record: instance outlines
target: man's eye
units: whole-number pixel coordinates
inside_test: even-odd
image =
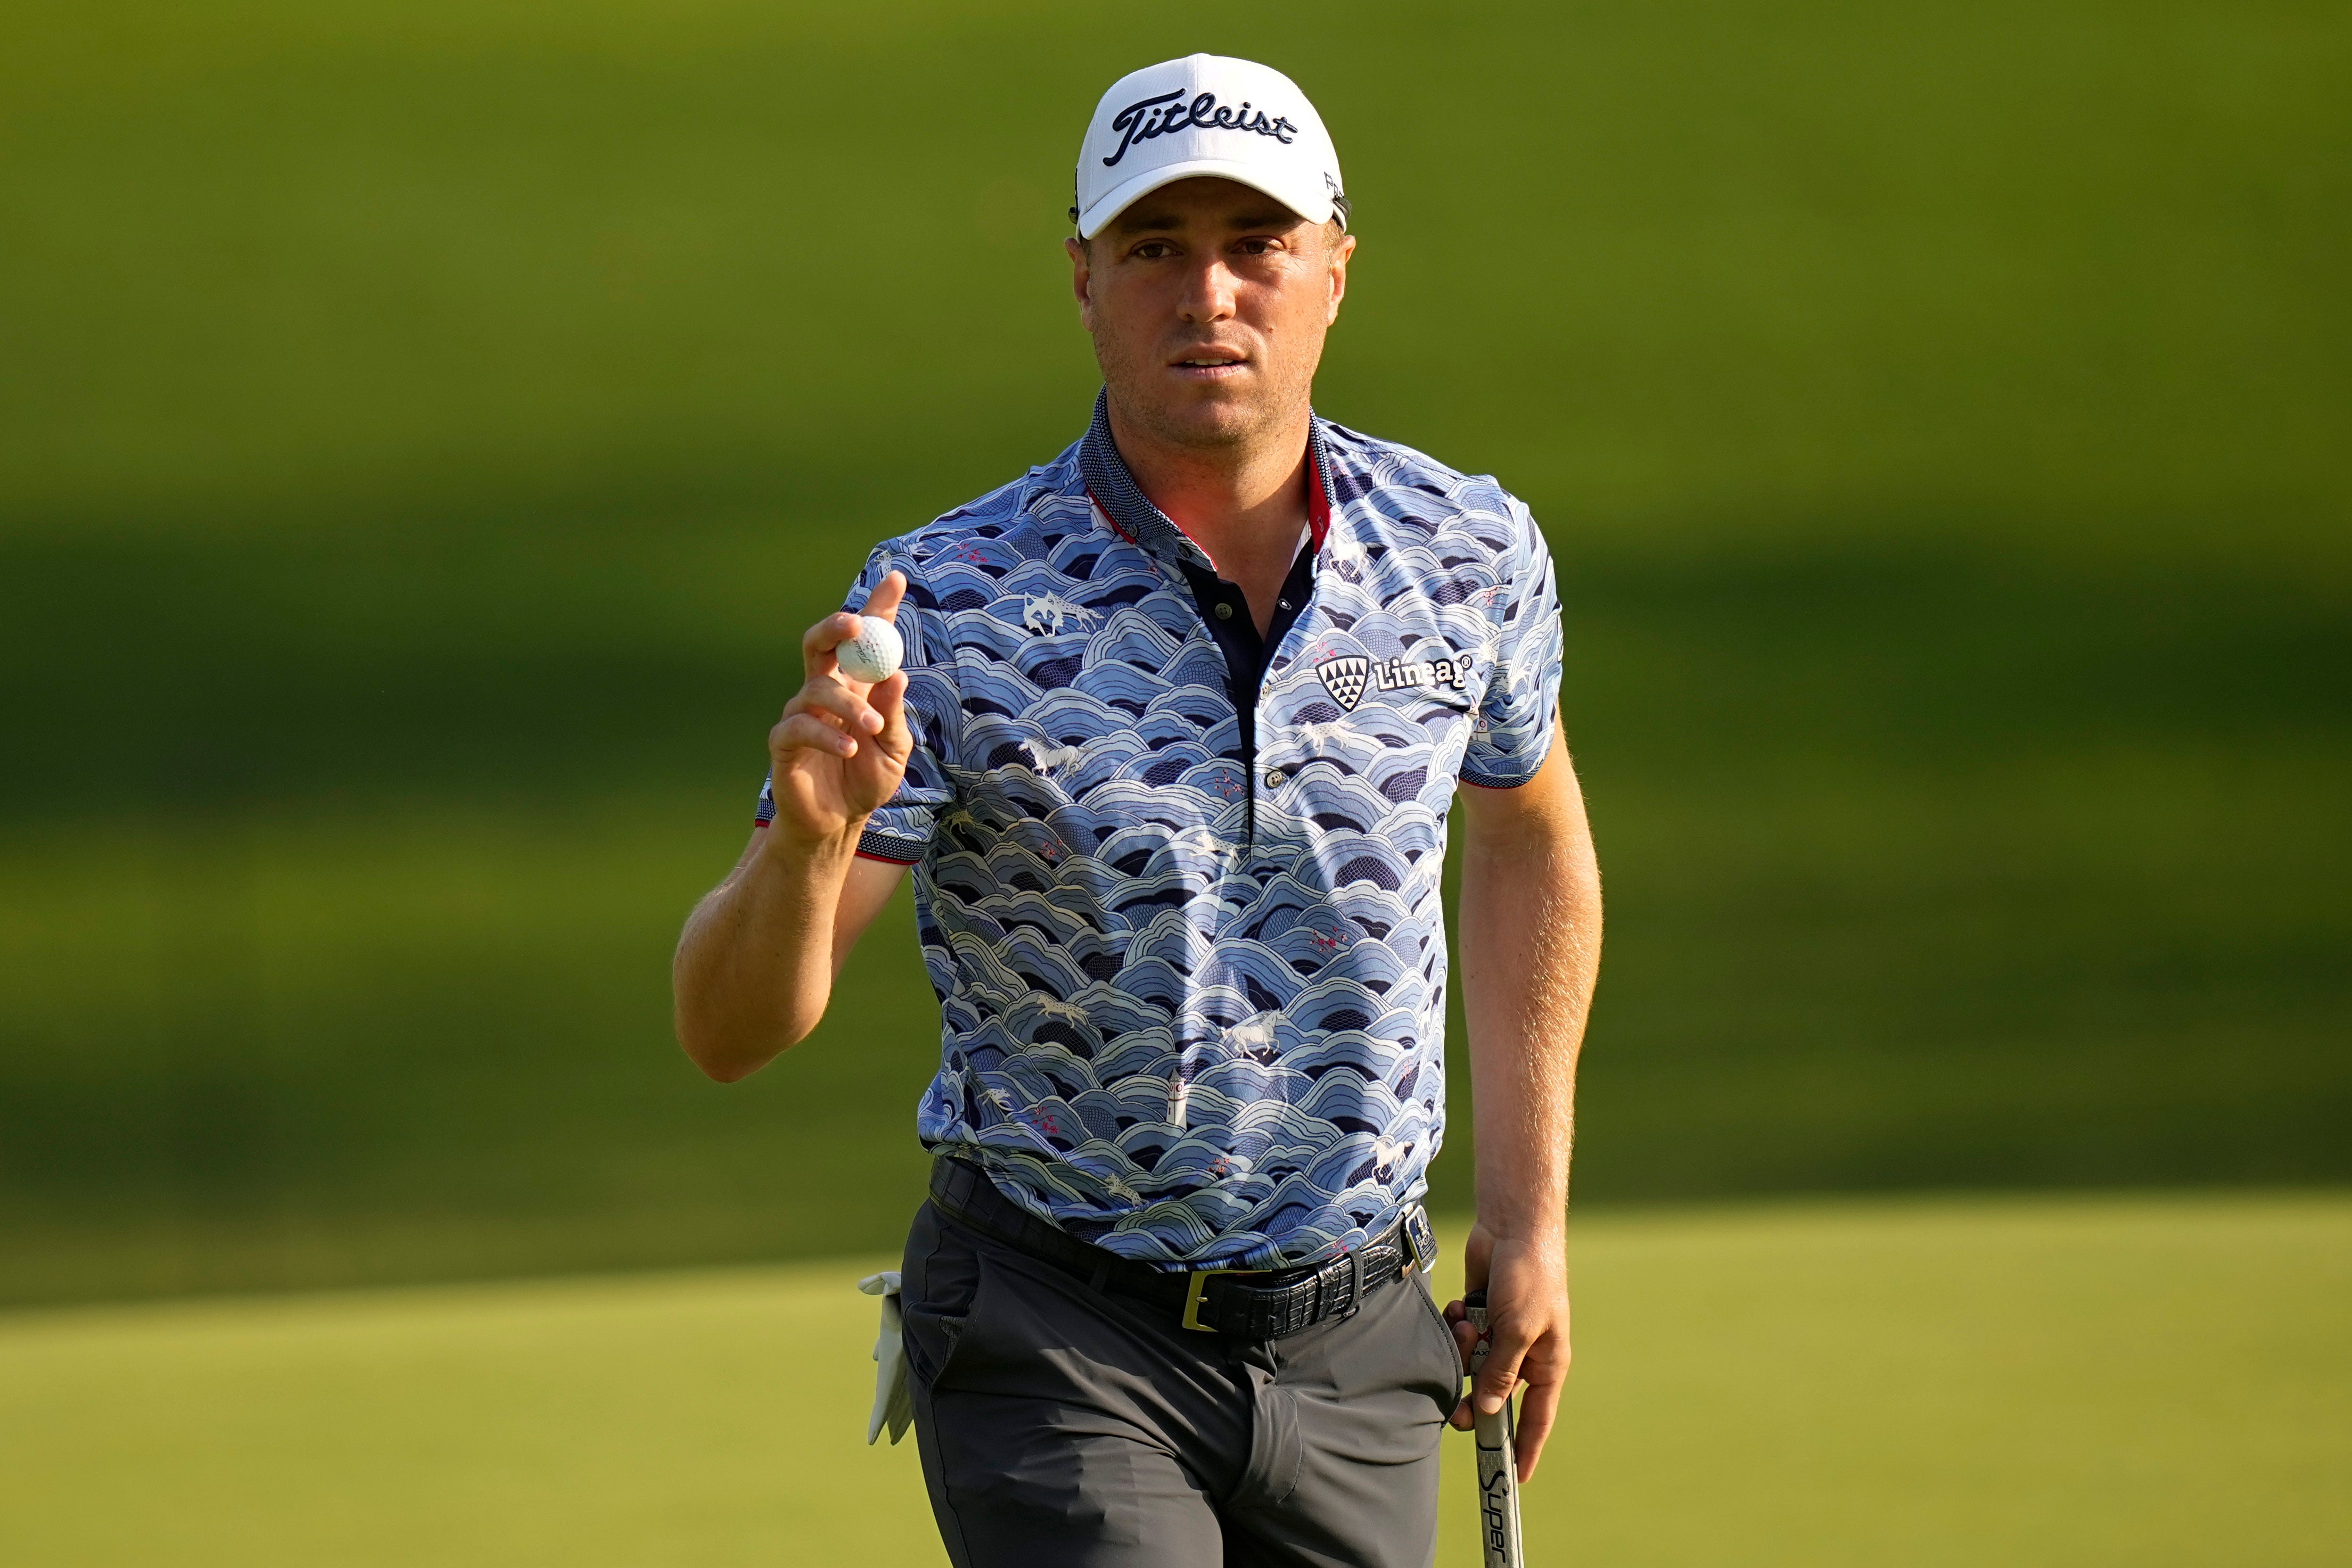
[[[1174,247],[1163,242],[1148,242],[1136,248],[1132,255],[1140,259],[1160,259],[1174,254]]]

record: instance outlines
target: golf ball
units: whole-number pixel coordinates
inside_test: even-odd
[[[902,641],[890,621],[873,615],[859,616],[857,635],[837,645],[835,651],[840,673],[856,681],[870,685],[886,680],[900,669],[904,653]]]

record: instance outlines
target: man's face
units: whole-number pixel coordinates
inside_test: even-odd
[[[1162,440],[1191,447],[1240,444],[1296,420],[1307,406],[1327,330],[1339,311],[1354,240],[1330,225],[1312,225],[1270,197],[1230,181],[1202,176],[1172,183],[1137,201],[1097,235],[1090,247],[1070,239],[1075,290],[1108,387],[1120,413]]]

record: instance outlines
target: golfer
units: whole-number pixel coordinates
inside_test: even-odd
[[[1574,1063],[1599,950],[1598,874],[1556,707],[1562,637],[1547,544],[1525,507],[1497,485],[1317,417],[1311,386],[1355,249],[1338,159],[1318,113],[1289,78],[1259,64],[1199,55],[1133,73],[1103,98],[1082,142],[1068,259],[1104,383],[1085,434],[1057,458],[873,552],[845,610],[804,634],[805,682],[768,737],[772,769],[740,862],[690,916],[675,962],[678,1033],[711,1077],[740,1080],[812,1031],[850,949],[911,867],[919,946],[942,1011],[941,1060],[917,1115],[933,1173],[903,1257],[905,1343],[922,1466],[950,1556],[963,1566],[1430,1563],[1444,1423],[1470,1424],[1461,1383],[1468,1329],[1432,1298],[1424,1176],[1445,1131],[1446,942],[1440,892],[1451,809],[1461,807],[1460,972],[1475,1108],[1477,1207],[1465,1273],[1490,1294],[1495,1349],[1472,1398],[1487,1410],[1523,1388],[1517,1464],[1534,1470],[1570,1360],[1564,1229]],[[868,686],[835,668],[860,615],[894,620],[905,668]],[[1483,243],[1465,265],[1511,264]]]

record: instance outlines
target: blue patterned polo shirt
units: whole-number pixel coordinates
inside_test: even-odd
[[[1530,513],[1496,483],[1318,419],[1310,434],[1312,528],[1258,671],[1234,671],[1235,639],[1212,631],[1214,564],[1140,493],[1118,454],[1101,402],[1087,435],[1048,465],[874,551],[847,606],[895,568],[911,585],[896,622],[906,644],[912,755],[902,789],[867,824],[860,852],[913,866],[919,945],[942,1010],[942,1065],[919,1104],[919,1137],[982,1165],[1006,1196],[1086,1241],[1168,1268],[1270,1268],[1322,1260],[1376,1235],[1421,1196],[1444,1127],[1445,940],[1439,886],[1455,780],[1507,788],[1529,779],[1550,749],[1562,644],[1550,557]]]

